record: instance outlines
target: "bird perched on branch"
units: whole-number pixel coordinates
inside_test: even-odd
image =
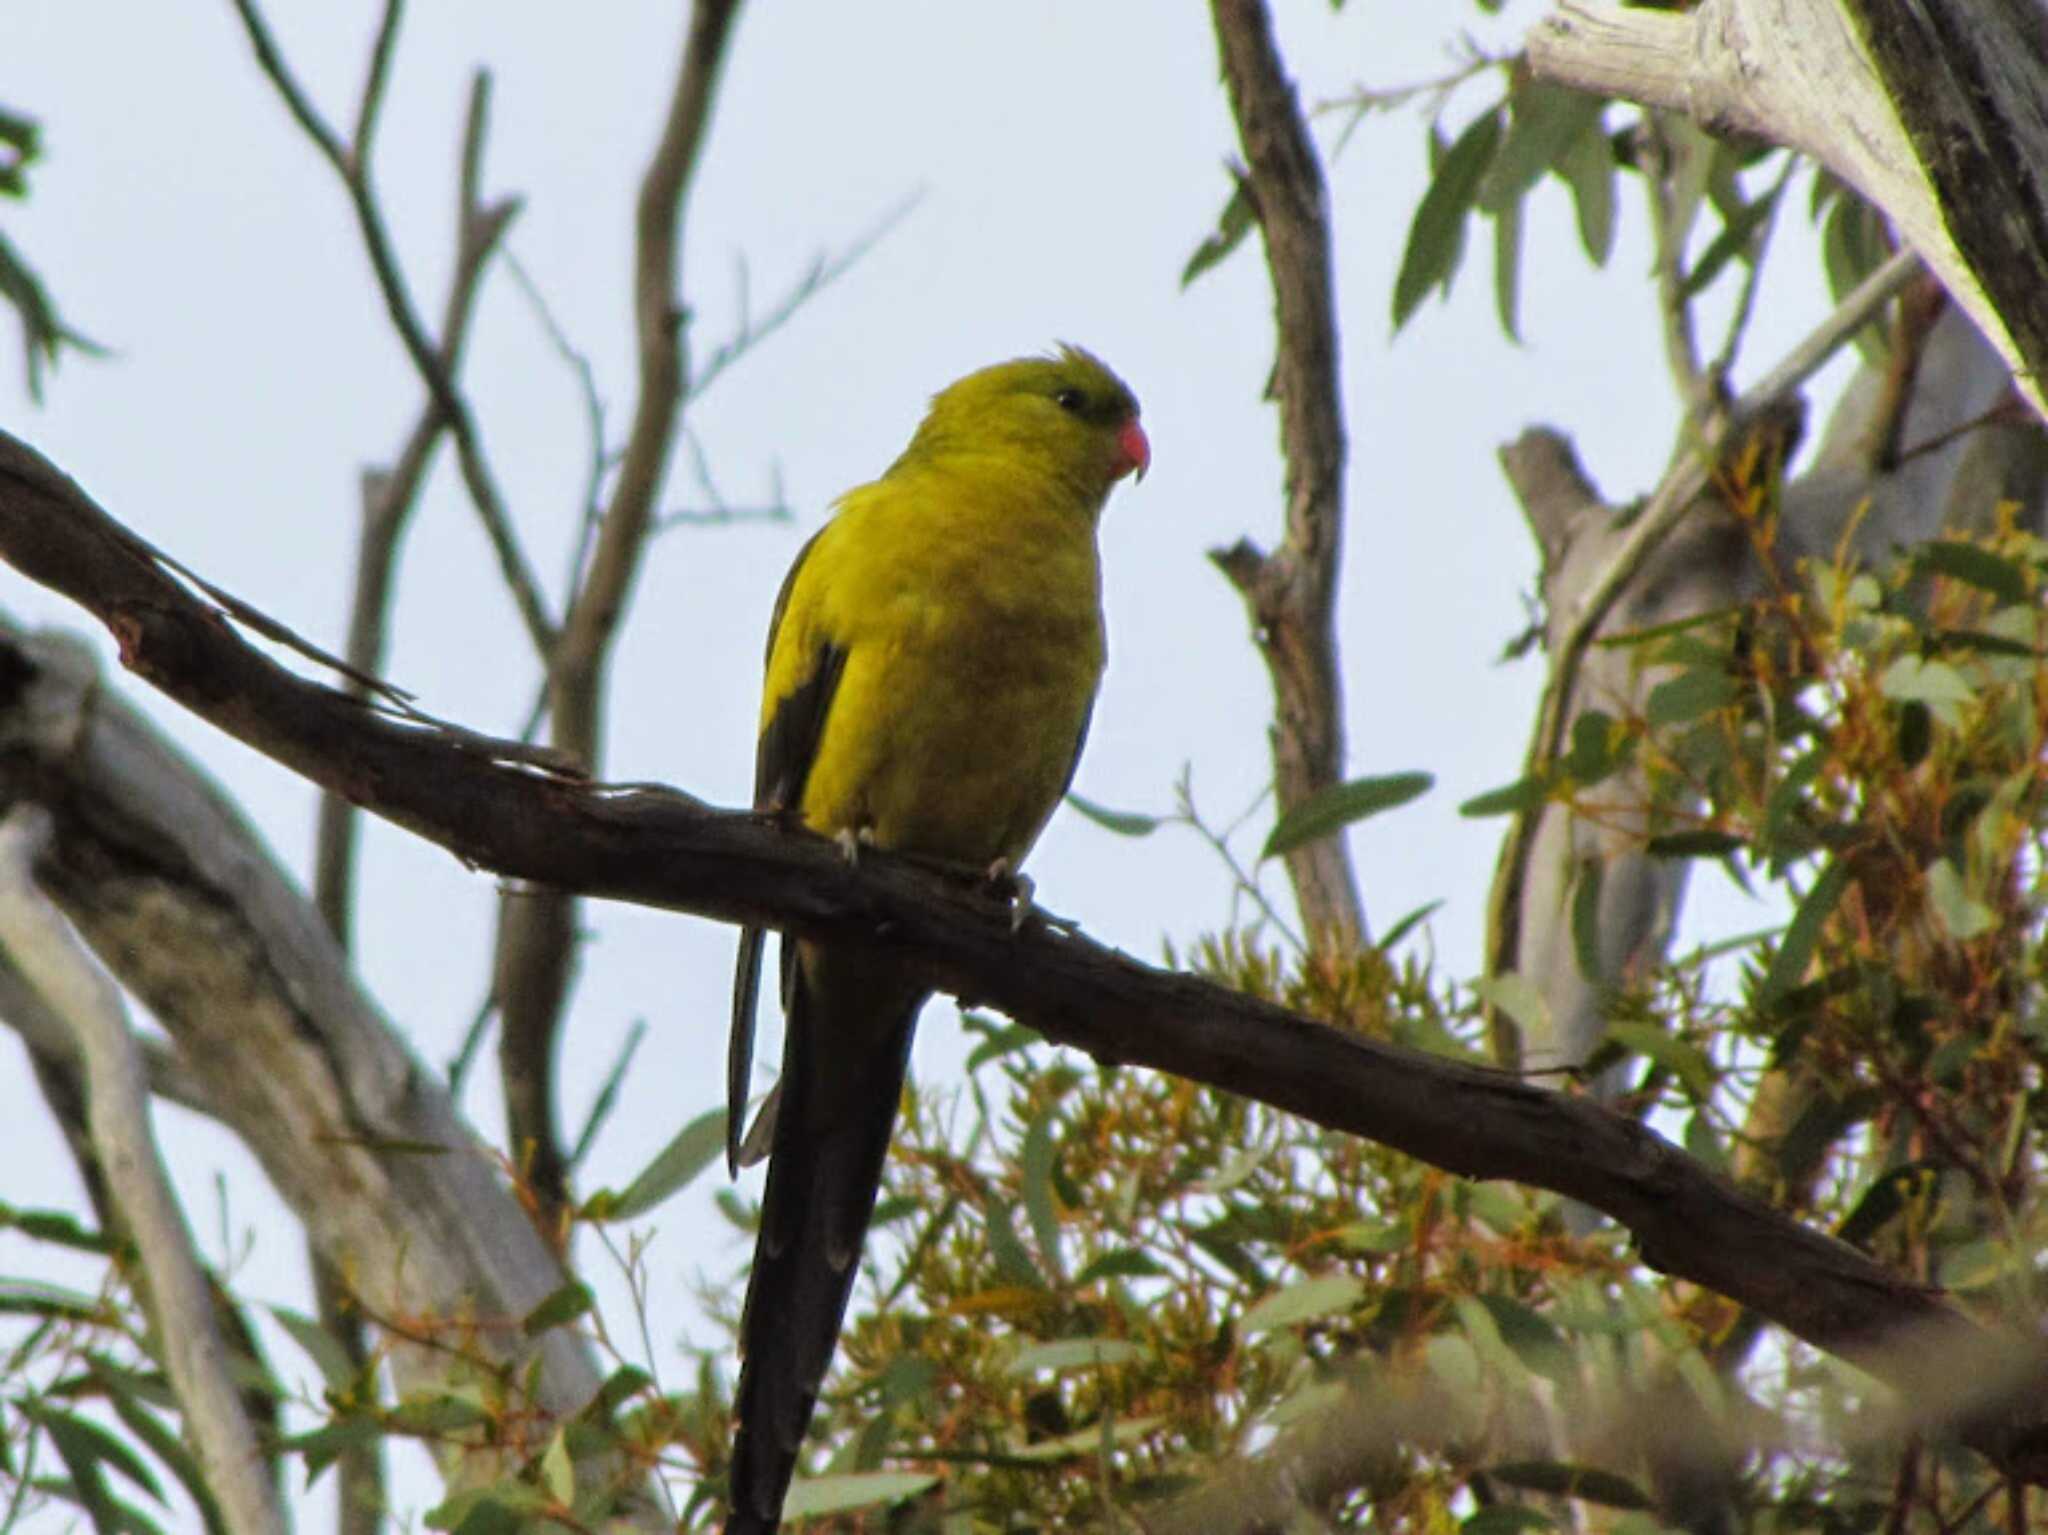
[[[847,493],[789,570],[771,620],[754,804],[839,840],[852,857],[865,844],[1012,876],[1071,781],[1105,660],[1096,525],[1111,488],[1127,474],[1146,470],[1150,452],[1133,393],[1090,353],[1065,346],[1054,356],[1009,361],[966,376],[936,396],[909,446],[881,478]],[[888,953],[854,944],[784,940],[780,965],[787,1026],[758,1241],[743,1318],[728,1535],[775,1531],[820,1385],[835,1350],[899,1103],[915,1018],[931,989],[921,973]],[[736,977],[729,1082],[728,1157],[737,1163],[764,933],[744,931]]]

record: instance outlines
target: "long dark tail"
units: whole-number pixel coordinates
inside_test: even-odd
[[[742,1366],[736,1399],[736,1432],[731,1473],[732,1509],[725,1535],[773,1535],[822,1380],[832,1361],[859,1261],[899,1103],[913,1026],[924,995],[892,970],[865,957],[807,946],[790,991],[781,1090],[755,1257],[741,1327]]]

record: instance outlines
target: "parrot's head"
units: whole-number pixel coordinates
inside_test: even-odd
[[[1098,503],[1116,481],[1133,472],[1142,477],[1150,462],[1150,444],[1139,422],[1140,406],[1130,389],[1101,361],[1080,347],[1063,344],[1053,356],[1017,359],[972,373],[937,394],[905,458],[955,451],[992,452],[1034,460],[1078,485]]]

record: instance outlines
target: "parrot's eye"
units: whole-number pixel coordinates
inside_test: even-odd
[[[1085,399],[1082,392],[1076,388],[1068,387],[1057,392],[1054,397],[1055,403],[1064,410],[1071,412],[1079,412]]]

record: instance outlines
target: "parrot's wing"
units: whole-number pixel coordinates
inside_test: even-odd
[[[793,810],[800,802],[848,654],[844,647],[820,640],[806,659],[798,682],[774,702],[758,743],[753,809],[778,814]],[[742,928],[735,978],[729,1041],[727,1147],[729,1170],[736,1172],[741,1163],[741,1140],[752,1063],[755,1017],[765,932],[757,926]],[[767,641],[767,656],[772,663],[791,594],[819,536],[814,533],[791,566],[778,595]]]
[[[1054,803],[1055,807],[1064,800],[1071,787],[1078,768],[1078,764],[1088,736],[1096,699],[1091,696],[1083,713],[1071,756],[1059,792]]]

